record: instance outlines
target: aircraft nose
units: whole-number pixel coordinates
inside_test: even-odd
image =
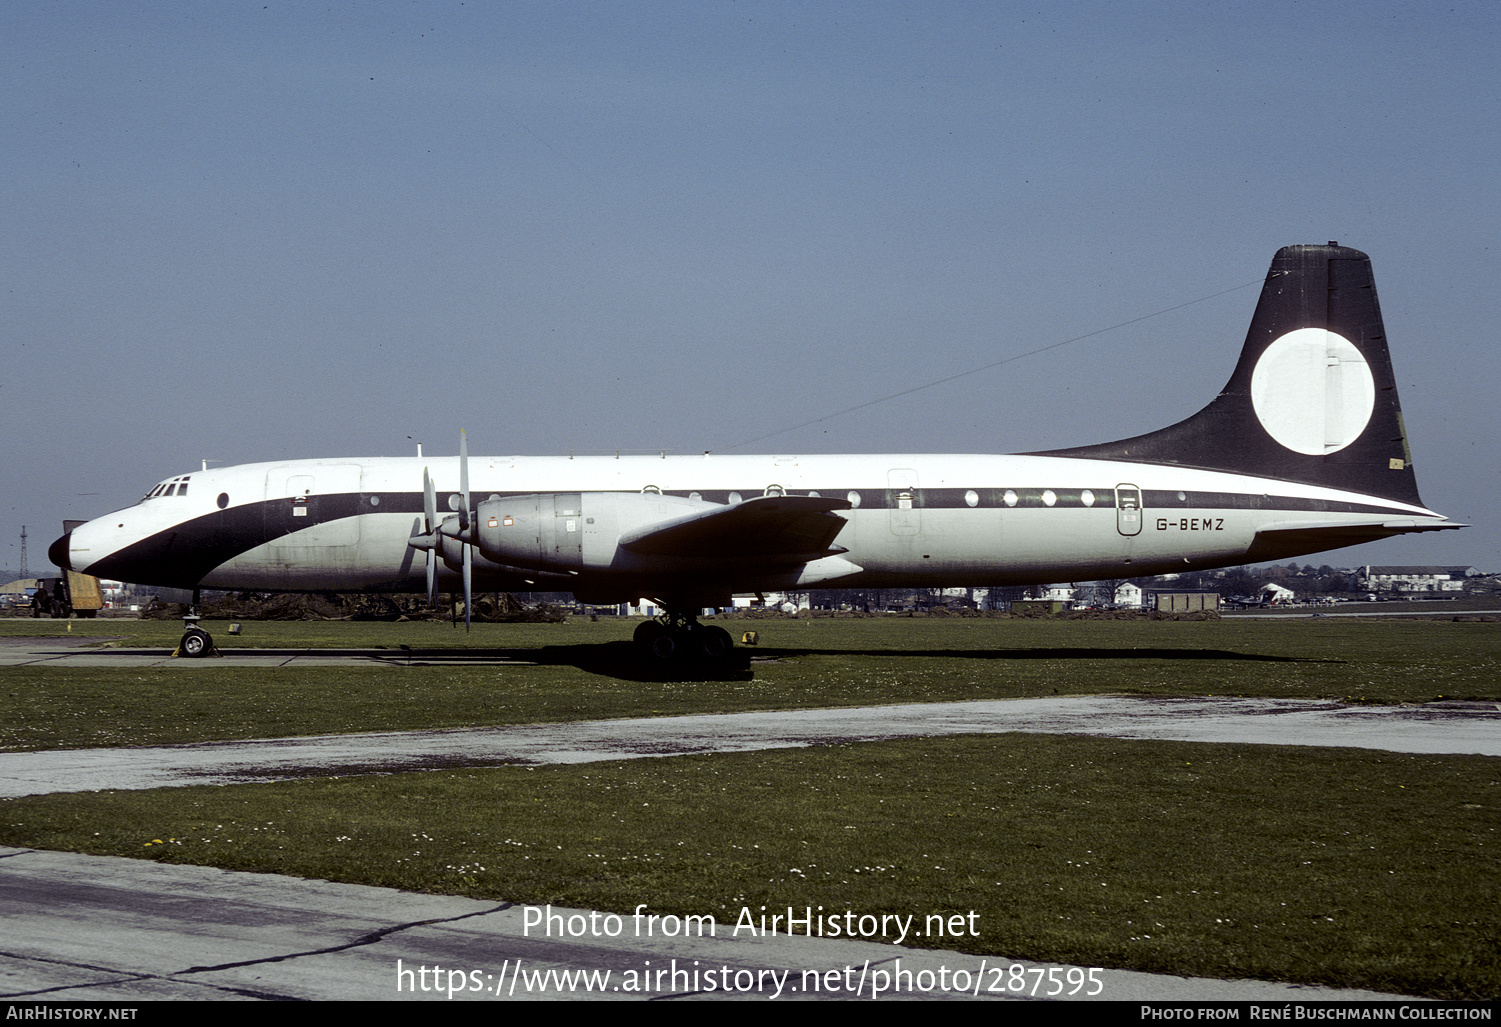
[[[66,533],[51,544],[48,550],[49,561],[60,568],[67,570],[72,569],[69,559],[69,551],[72,531]]]

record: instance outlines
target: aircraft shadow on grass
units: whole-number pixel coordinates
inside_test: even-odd
[[[755,665],[806,656],[845,658],[895,657],[913,660],[952,659],[985,661],[1092,660],[1222,662],[1319,665],[1341,665],[1343,660],[1192,648],[1019,647],[1015,648],[901,650],[878,649],[836,649],[777,647],[739,647],[716,660],[659,660],[626,640],[601,643],[535,647],[441,648],[266,648],[221,650],[231,668],[239,659],[373,662],[395,667],[571,666],[591,674],[638,681],[753,681]],[[161,649],[114,648],[104,651],[113,656],[162,657]],[[76,650],[58,652],[57,656],[77,656]]]
[[[922,660],[940,658],[990,661],[1067,660],[1158,660],[1204,662],[1231,661],[1292,664],[1339,664],[1341,660],[1245,653],[1217,649],[1163,648],[1118,649],[1091,647],[1037,647],[998,649],[940,649],[920,650],[779,648],[775,647],[739,648],[718,661],[661,661],[624,641],[521,649],[446,650],[438,649],[411,650],[411,665],[448,666],[517,663],[573,666],[586,672],[630,680],[651,681],[697,680],[708,681],[748,681],[754,678],[754,665],[803,656],[854,657],[894,657]],[[381,656],[385,662],[404,662],[406,654]]]

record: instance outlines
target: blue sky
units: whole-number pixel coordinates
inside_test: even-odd
[[[1336,239],[1372,255],[1424,501],[1474,528],[1312,557],[1313,563],[1442,563],[1501,569],[1494,440],[1501,436],[1496,335],[1501,9],[1486,4],[1276,3],[1255,4],[272,3],[0,4],[0,264],[5,296],[0,399],[9,418],[0,565],[15,570],[24,523],[34,570],[66,517],[91,517],[134,501],[153,482],[200,465],[308,457],[454,453],[462,426],[476,452],[1015,452],[1105,441],[1160,427],[1199,409],[1230,375],[1270,257],[1280,245]],[[1224,295],[942,386],[744,444],[823,415],[1228,289]]]

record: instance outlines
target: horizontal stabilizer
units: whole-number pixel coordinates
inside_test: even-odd
[[[1443,521],[1430,521],[1414,519],[1389,519],[1376,521],[1336,524],[1313,522],[1279,524],[1258,530],[1245,558],[1252,562],[1281,559],[1285,557],[1362,544],[1403,534],[1463,528],[1468,525]]]
[[[772,559],[801,562],[844,551],[832,543],[847,522],[834,512],[852,508],[847,500],[807,496],[766,496],[694,514],[651,526],[621,538],[620,547],[642,556],[665,556],[717,560]]]

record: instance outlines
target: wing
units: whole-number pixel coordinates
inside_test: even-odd
[[[847,500],[805,496],[771,496],[754,498],[735,505],[694,513],[630,533],[618,540],[621,548],[641,556],[664,556],[719,560],[763,559],[780,563],[803,563],[847,551],[832,543],[848,521],[835,512],[852,508]]]

